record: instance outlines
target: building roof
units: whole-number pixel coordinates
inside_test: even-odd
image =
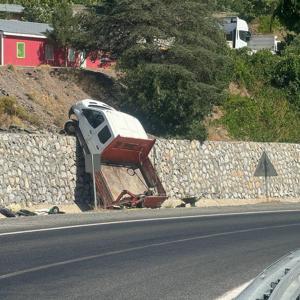
[[[0,31],[1,31],[6,34],[12,34],[28,36],[36,36],[45,37],[45,34],[47,30],[51,31],[52,27],[49,25],[44,23],[26,22],[15,20],[6,20],[0,19]]]
[[[0,12],[14,13],[18,13],[19,14],[23,12],[24,11],[24,7],[20,5],[12,4],[0,4]]]

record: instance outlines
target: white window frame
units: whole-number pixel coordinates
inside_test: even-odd
[[[68,61],[72,63],[74,63],[76,60],[76,53],[75,49],[71,48],[69,48],[68,51]],[[72,52],[73,52],[72,58],[71,60],[71,56],[70,58]]]

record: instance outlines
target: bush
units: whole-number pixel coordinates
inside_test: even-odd
[[[7,67],[8,70],[14,72],[15,70],[15,69],[14,65],[9,64]]]
[[[297,36],[289,35],[286,42],[288,46],[287,45],[283,53],[285,56],[290,55],[300,55],[300,35]]]
[[[255,89],[255,87],[258,82],[262,83],[266,83],[270,84],[273,78],[274,73],[274,69],[277,64],[280,60],[280,57],[272,54],[270,51],[264,50],[259,51],[255,54],[251,54],[249,49],[244,48],[237,51],[233,50],[231,55],[234,62],[234,67],[232,71],[232,80],[240,85],[245,87],[250,90]]]
[[[300,56],[291,54],[289,54],[280,61],[276,66],[274,70],[273,79],[273,84],[277,87],[285,90],[289,100],[293,104],[294,104],[297,109],[300,110]]]
[[[0,97],[0,114],[15,115],[17,114],[17,108],[16,99],[13,97],[6,96],[4,97]]]
[[[236,82],[240,85],[243,85],[247,87],[252,85],[255,79],[255,78],[251,72],[251,68],[249,62],[249,49],[243,48],[244,49],[236,50],[232,50],[231,53],[232,60],[234,61],[234,64],[232,72],[232,80]]]
[[[300,116],[299,112],[295,112],[289,102],[278,95],[276,91],[264,92],[268,96],[257,98],[251,98],[239,96],[231,96],[224,104],[225,115],[222,121],[227,128],[231,136],[240,140],[244,140],[262,142],[300,142]]]
[[[125,84],[128,88],[124,96],[122,104],[122,108],[132,114],[137,116],[141,121],[147,131],[155,135],[170,136],[188,138],[203,139],[205,136],[204,128],[201,122],[210,111],[214,103],[218,102],[220,95],[220,90],[199,82],[195,79],[193,73],[177,65],[145,64],[138,67],[132,71],[127,72]]]
[[[2,97],[0,97],[0,116],[6,115],[11,117],[15,117],[20,119],[24,121],[27,121],[33,124],[38,125],[40,124],[39,118],[36,115],[28,113],[24,108],[19,105],[14,97],[6,96]]]
[[[274,75],[274,70],[276,66],[280,61],[280,57],[271,53],[270,51],[266,50],[261,50],[254,54],[250,56],[249,55],[248,62],[249,68],[251,69],[251,73],[252,75],[255,79],[255,81],[261,81],[261,82],[270,84]]]
[[[265,15],[257,18],[257,21],[259,25],[258,28],[258,32],[264,34],[272,33],[276,30],[279,30],[283,27],[277,18],[274,19],[271,29],[271,20],[272,16],[270,15]]]

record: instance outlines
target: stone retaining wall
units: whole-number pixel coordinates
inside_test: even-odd
[[[6,133],[0,134],[0,164],[1,168],[0,177],[0,206],[12,203],[19,203],[25,206],[30,206],[34,204],[46,203],[57,204],[71,203],[74,201],[84,203],[90,201],[90,178],[84,171],[84,164],[81,149],[77,144],[75,138],[55,135],[33,135]]]
[[[156,147],[152,153],[157,171],[169,195],[178,198],[193,196],[205,198],[224,199],[242,199],[264,197],[266,196],[265,177],[254,177],[254,173],[261,155],[265,151],[276,169],[278,177],[268,177],[268,196],[273,198],[280,197],[291,197],[295,198],[300,196],[300,145],[292,144],[261,143],[239,142],[209,142],[201,143],[197,141],[161,140],[156,142]]]
[[[192,196],[214,199],[233,199],[265,197],[265,178],[255,177],[253,175],[262,152],[265,150],[276,168],[278,176],[269,178],[269,197],[295,198],[300,196],[300,145],[290,144],[271,144],[236,142],[206,142],[202,144],[196,141],[162,140],[157,141],[156,145],[151,155],[158,173],[168,193],[172,197],[180,198]],[[76,202],[82,206],[91,201],[90,177],[84,171],[84,161],[81,150],[74,137],[69,137],[54,135],[30,135],[22,134],[0,133],[0,205],[6,205],[12,203],[20,203],[26,205],[45,203],[54,204],[62,204]]]

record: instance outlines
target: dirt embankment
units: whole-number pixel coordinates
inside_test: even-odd
[[[59,131],[68,117],[68,111],[71,105],[77,101],[88,98],[94,98],[115,106],[113,92],[113,82],[110,78],[103,74],[85,70],[63,69],[54,69],[49,67],[31,68],[17,68],[9,66],[0,68],[0,128],[7,128],[12,125],[16,125],[21,127],[35,129],[46,129],[52,131]]]
[[[5,67],[0,67],[0,129],[6,130],[10,127],[23,128],[27,130],[44,130],[52,132],[60,132],[65,122],[68,118],[68,114],[69,108],[76,102],[88,98],[97,99],[106,103],[118,109],[119,104],[117,100],[118,94],[118,87],[110,76],[103,73],[84,70],[57,68],[52,68],[47,66],[43,66],[38,68],[19,68],[9,66]],[[209,140],[231,140],[224,126],[217,121],[223,116],[221,107],[215,107],[211,115],[206,118],[205,125],[207,127]]]

